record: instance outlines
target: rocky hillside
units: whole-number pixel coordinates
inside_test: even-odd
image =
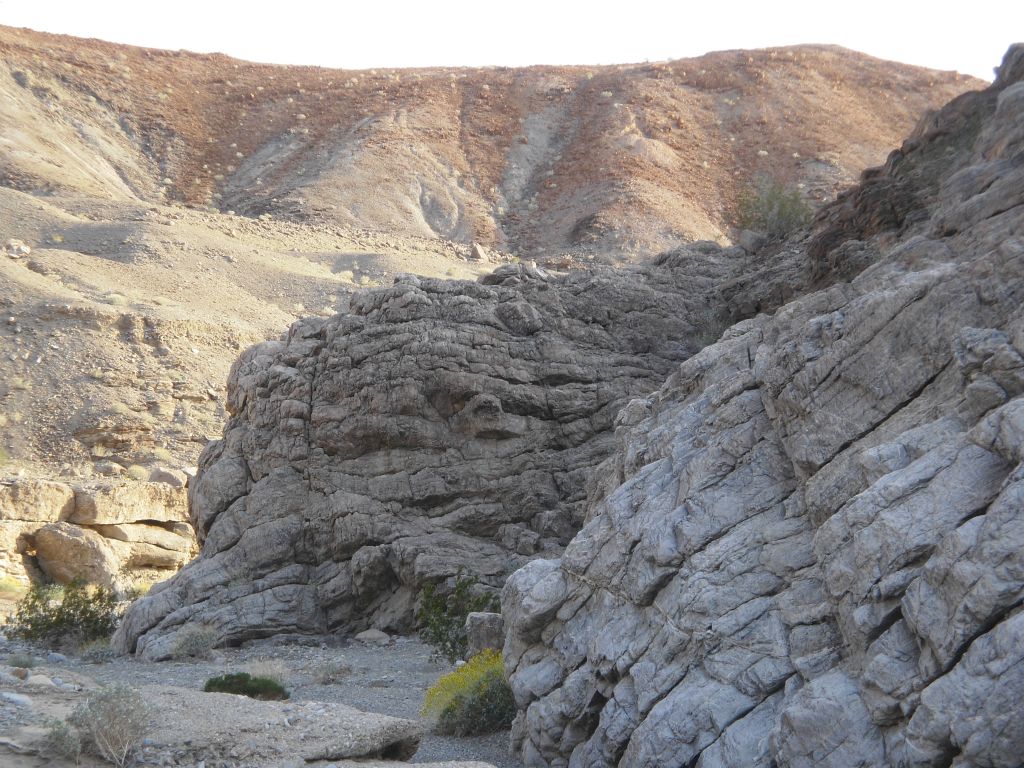
[[[721,54],[659,66],[351,72],[251,64],[220,57],[156,51],[0,27],[0,247],[0,276],[0,475],[83,481],[127,475],[144,479],[161,466],[192,467],[202,447],[224,425],[224,380],[242,349],[277,335],[298,318],[344,311],[353,291],[391,283],[397,273],[472,279],[512,260],[511,248],[566,269],[599,257],[644,257],[682,237],[721,237],[736,187],[765,170],[806,184],[807,195],[820,198],[881,157],[924,109],[976,84],[971,79],[879,61],[838,49],[812,48]],[[471,240],[500,246],[481,257]]]
[[[475,241],[530,257],[558,256],[569,250],[628,258],[664,250],[685,240],[726,238],[735,194],[760,173],[803,184],[810,197],[822,201],[881,159],[925,111],[980,83],[972,78],[886,62],[843,49],[818,46],[727,52],[665,63],[621,66],[346,71],[251,64],[221,56],[150,50],[0,27],[0,133],[0,184],[36,195],[81,195],[119,201],[176,202],[226,211],[466,242]]]
[[[1015,766],[1024,754],[1024,469],[1024,45],[1011,49],[992,88],[957,99],[936,115],[855,190],[823,213],[817,234],[801,250],[805,270],[856,275],[730,328],[721,341],[682,364],[661,389],[623,409],[616,422],[617,451],[592,476],[585,525],[558,560],[535,560],[516,573],[505,588],[506,663],[521,711],[513,737],[528,766]]]

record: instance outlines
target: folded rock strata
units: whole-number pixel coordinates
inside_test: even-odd
[[[679,367],[660,390],[624,408],[616,421],[617,450],[594,474],[583,527],[559,559],[534,560],[512,576],[503,592],[506,665],[520,710],[512,736],[527,765],[598,766],[1017,766],[1024,747],[1024,302],[1024,47],[1012,47],[992,88],[953,102],[866,183],[823,214],[810,258],[834,271],[849,268],[841,254],[874,254],[851,270],[856,276],[793,300],[771,315],[747,319]]]
[[[653,389],[700,344],[698,327],[708,313],[710,289],[736,264],[737,253],[707,243],[669,254],[656,266],[554,276],[526,265],[503,266],[477,284],[400,276],[393,287],[357,294],[347,315],[297,322],[284,339],[250,348],[234,366],[228,388],[229,420],[223,438],[206,449],[190,491],[191,514],[204,548],[199,559],[131,609],[117,638],[122,648],[156,659],[167,654],[175,632],[191,621],[215,627],[225,643],[284,631],[317,632],[372,626],[393,632],[412,628],[415,597],[423,584],[443,581],[463,571],[498,589],[511,571],[539,553],[557,554],[581,524],[585,479],[613,447],[612,420],[622,404]]]

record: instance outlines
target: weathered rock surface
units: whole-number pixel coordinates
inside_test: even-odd
[[[158,745],[175,745],[195,761],[240,757],[243,751],[248,751],[254,764],[273,764],[274,743],[281,741],[278,731],[290,728],[300,728],[305,737],[298,754],[279,754],[279,758],[319,761],[368,758],[408,759],[416,753],[422,733],[419,725],[413,721],[360,711],[343,705],[327,702],[308,702],[295,705],[259,701],[236,695],[184,691],[179,688],[149,686],[146,690],[148,704],[164,715],[187,710],[190,698],[196,707],[214,708],[218,715],[196,733],[184,731],[177,726],[181,718],[165,717],[163,726],[150,737]],[[238,734],[253,731],[252,723],[266,723],[271,725],[250,735],[244,748],[239,742]],[[297,746],[288,739],[287,749]]]
[[[466,616],[465,627],[467,638],[467,659],[487,649],[502,650],[504,643],[504,622],[500,613],[486,612],[471,612]]]
[[[166,654],[176,630],[197,620],[217,628],[227,643],[287,631],[377,628],[396,632],[412,628],[415,597],[423,584],[443,581],[464,570],[497,589],[511,571],[539,553],[557,554],[581,524],[586,478],[613,447],[612,420],[623,404],[652,390],[699,345],[697,325],[708,311],[709,291],[742,259],[743,250],[701,244],[669,254],[656,266],[554,276],[527,265],[503,266],[477,284],[401,276],[394,286],[355,295],[349,314],[294,324],[286,338],[249,349],[232,369],[227,406],[232,415],[223,438],[205,450],[190,490],[192,520],[204,544],[200,558],[131,609],[117,638],[122,648],[156,658]]]
[[[793,300],[774,314],[744,321],[678,368],[661,389],[623,409],[616,422],[617,451],[593,474],[584,527],[558,560],[535,560],[513,575],[503,591],[507,669],[520,710],[512,738],[529,766],[1018,766],[1024,753],[1024,446],[1024,46],[1012,48],[992,89],[951,103],[881,171],[823,215],[806,262],[825,266],[814,276],[829,286]]]
[[[87,486],[76,486],[50,481],[24,479],[0,484],[0,574],[24,581],[39,573],[58,583],[67,583],[76,578],[119,589],[141,575],[149,579],[168,575],[186,563],[197,551],[196,537],[189,521],[186,490],[164,483],[111,483]]]

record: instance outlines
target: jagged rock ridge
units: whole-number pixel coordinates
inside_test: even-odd
[[[825,212],[802,262],[857,275],[731,328],[721,341],[683,363],[660,390],[624,409],[617,421],[618,451],[594,473],[585,525],[558,560],[535,560],[513,575],[504,591],[507,669],[521,710],[513,735],[527,765],[610,766],[1017,766],[1024,751],[1024,468],[1024,46],[1012,47],[991,90],[963,97],[941,112],[863,185]]]

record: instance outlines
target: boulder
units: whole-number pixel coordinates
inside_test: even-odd
[[[49,524],[37,530],[34,535],[36,555],[39,566],[48,577],[58,583],[67,584],[76,578],[113,589],[122,561],[115,548],[105,538],[95,531],[68,523],[62,522]]]
[[[7,483],[0,483],[0,521],[14,521],[44,523],[56,522],[69,519],[75,510],[75,493],[71,486],[63,483],[32,479],[21,479]]]
[[[178,764],[240,764],[256,768],[311,763],[323,765],[330,761],[386,759],[396,761],[408,760],[417,750],[422,734],[421,726],[414,721],[361,711],[333,702],[291,702],[261,701],[242,696],[220,693],[210,693],[167,686],[146,685],[140,690],[152,711],[161,713],[147,735],[148,750],[158,754],[172,754]],[[186,720],[193,725],[185,730],[180,724]]]
[[[37,567],[46,575],[64,584],[76,578],[111,586],[118,583],[119,573],[143,569],[178,569],[196,553],[196,540],[187,515],[187,497],[183,487],[176,488],[164,483],[135,483],[72,487],[62,483],[32,479],[21,479],[0,485],[0,574],[26,582],[39,575]]]
[[[164,483],[176,488],[182,489],[186,487],[188,479],[188,474],[181,470],[170,469],[163,467],[157,467],[152,470],[149,477],[149,482],[154,483]]]
[[[371,628],[358,633],[354,636],[354,640],[365,645],[386,646],[391,643],[391,637],[386,633],[378,629]]]
[[[488,263],[490,259],[486,249],[481,245],[479,243],[473,242],[470,248],[470,260],[483,263]]]
[[[468,643],[467,658],[470,658],[485,650],[502,650],[504,643],[504,623],[500,613],[486,612],[471,612],[466,616],[465,627]]]

